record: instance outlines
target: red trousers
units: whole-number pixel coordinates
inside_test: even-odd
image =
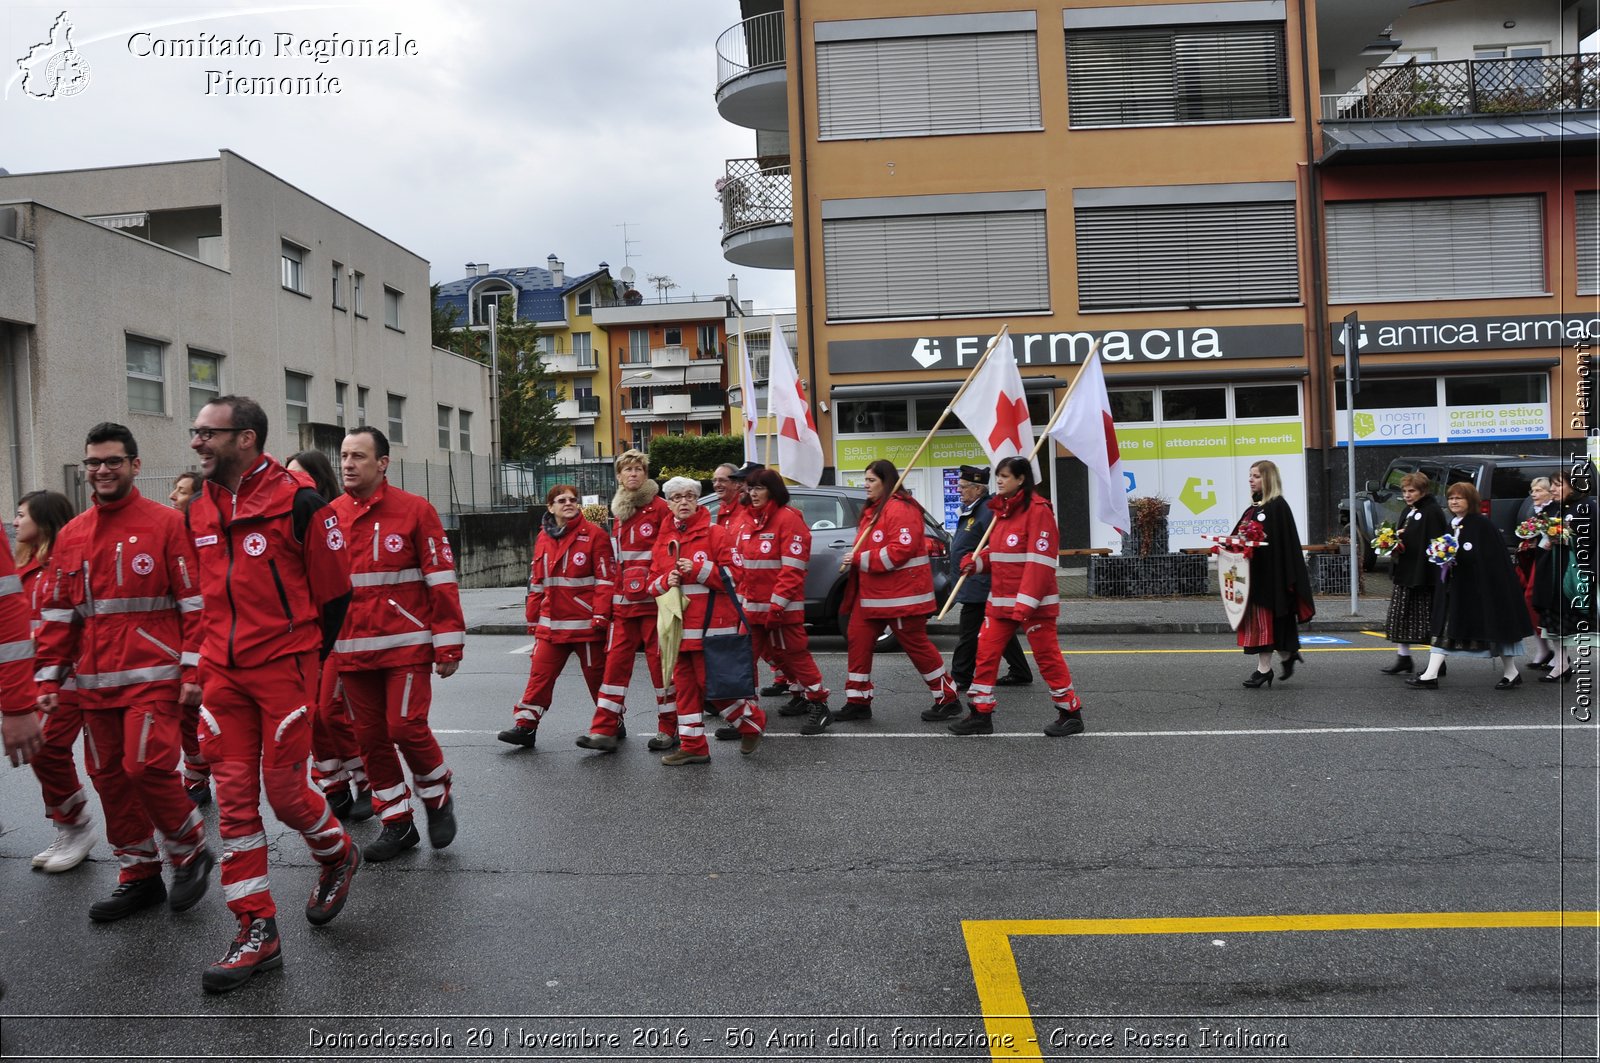
[[[268,877],[267,838],[259,807],[263,782],[268,803],[279,820],[302,835],[314,860],[325,865],[341,862],[353,840],[333,815],[323,795],[311,785],[307,772],[318,670],[317,652],[308,650],[257,668],[223,668],[203,659],[199,671],[204,694],[199,735],[202,754],[212,767],[223,843],[220,878],[228,908],[239,918],[272,917],[276,914]]]
[[[355,733],[352,713],[337,670],[324,664],[321,670],[318,691],[318,699],[312,727],[312,780],[324,794],[337,792],[353,784],[356,791],[369,789],[364,762]]]
[[[773,663],[776,681],[785,681],[811,702],[826,703],[830,692],[823,686],[821,674],[809,650],[809,639],[803,623],[766,626],[751,625],[752,645],[758,657]]]
[[[341,672],[340,679],[354,716],[354,724],[372,793],[375,814],[385,823],[408,820],[412,815],[410,797],[400,759],[410,769],[416,797],[427,807],[438,809],[449,798],[451,775],[428,721],[431,704],[431,664],[418,664],[396,668]]]
[[[1020,627],[1034,654],[1034,663],[1048,687],[1051,701],[1058,709],[1071,711],[1082,706],[1074,689],[1070,671],[1062,655],[1054,618],[1020,622],[991,614],[986,616],[979,634],[974,679],[967,692],[973,710],[984,713],[993,712],[995,705],[994,685],[998,676],[1001,658],[1006,647]]]
[[[541,639],[536,643],[530,659],[530,676],[522,697],[514,709],[513,726],[535,729],[549,707],[554,686],[569,657],[575,654],[579,661],[583,677],[593,699],[598,703],[603,672],[607,659],[601,643],[597,641],[559,643]]]
[[[870,705],[875,693],[871,678],[874,644],[887,626],[893,629],[900,645],[939,703],[957,699],[956,688],[946,668],[941,654],[927,636],[927,616],[915,616],[886,619],[867,618],[858,610],[850,616],[847,634],[847,702]]]
[[[60,694],[57,708],[49,714],[41,714],[42,745],[31,761],[32,768],[40,784],[47,817],[59,826],[80,825],[88,820],[87,792],[74,765],[73,748],[84,727],[83,715],[74,692],[66,690]]]
[[[159,830],[164,837],[168,856],[176,868],[193,861],[204,841],[204,825],[200,813],[188,797],[176,767],[179,753],[179,707],[174,701],[85,711],[87,768],[105,812],[107,837],[119,860],[119,882],[127,882],[160,876],[161,856],[154,833]]]
[[[200,751],[198,732],[201,706],[180,706],[180,738],[182,753],[181,774],[185,787],[195,787],[210,780],[210,769]]]
[[[659,732],[671,735],[676,732],[676,715],[672,687],[664,683],[655,615],[613,619],[610,626],[606,648],[603,674],[596,696],[596,710],[590,728],[591,733],[615,736],[623,717],[627,690],[632,678],[636,654],[643,649],[652,683],[655,689]]]
[[[705,657],[700,650],[680,650],[673,672],[677,699],[677,727],[682,752],[708,755],[710,751],[705,735],[703,712],[705,684]],[[715,700],[709,703],[722,718],[745,734],[763,734],[765,729],[766,715],[754,699]]]

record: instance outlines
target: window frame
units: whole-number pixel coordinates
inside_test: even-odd
[[[331,261],[331,304],[334,309],[343,311],[347,309],[343,301],[342,275],[344,268],[343,264],[337,261]]]
[[[309,298],[310,294],[306,286],[306,275],[310,250],[296,242],[285,237],[281,239],[280,263],[281,267],[280,280],[281,287],[285,290]]]
[[[438,449],[447,452],[451,450],[452,432],[451,427],[453,407],[442,404],[436,404],[436,422]]]
[[[457,412],[458,420],[458,434],[459,450],[464,453],[470,453],[472,449],[471,442],[471,425],[473,412],[460,408]]]
[[[383,284],[384,298],[384,324],[386,328],[403,333],[406,332],[401,323],[402,304],[404,297],[403,291],[388,284]]]
[[[392,445],[405,445],[404,430],[405,396],[387,392],[387,404],[386,409],[388,430],[387,434]]]
[[[191,419],[198,415],[199,410],[223,394],[221,375],[223,357],[220,353],[193,347],[189,347],[186,352],[186,383]],[[197,385],[194,374],[194,366],[196,358],[208,360],[215,365],[215,386],[209,388],[202,384]],[[210,397],[196,406],[196,392]]]
[[[298,427],[302,424],[311,423],[311,412],[312,374],[286,368],[284,372],[285,416],[285,433],[294,441],[293,445],[297,450],[299,437]],[[292,398],[290,384],[298,380],[303,396],[298,400]],[[300,410],[301,418],[297,420],[295,416],[295,410]]]
[[[125,382],[128,408],[130,412],[161,416],[168,416],[168,403],[165,373],[169,343],[136,333],[125,332]],[[158,373],[152,376],[145,372],[136,372],[127,362],[128,356],[133,353],[131,349],[134,344],[139,344],[154,351]],[[159,408],[151,409],[135,404],[133,387],[129,386],[136,383],[155,386],[152,393],[159,399]]]

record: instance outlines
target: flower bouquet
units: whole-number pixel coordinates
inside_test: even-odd
[[[1454,535],[1447,534],[1431,540],[1427,550],[1427,557],[1430,562],[1440,567],[1441,582],[1445,579],[1456,560],[1459,549],[1458,541]]]
[[[1562,516],[1558,514],[1543,518],[1541,522],[1543,534],[1553,541],[1564,543],[1569,542],[1569,531]]]
[[[1380,525],[1370,545],[1377,556],[1387,558],[1404,549],[1400,541],[1399,534],[1394,524],[1386,521]]]
[[[1518,524],[1515,530],[1516,536],[1522,540],[1535,540],[1544,534],[1543,528],[1544,518],[1531,516]]]

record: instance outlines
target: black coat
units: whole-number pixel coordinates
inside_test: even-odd
[[[1570,497],[1559,507],[1569,532],[1569,543],[1553,542],[1548,550],[1541,551],[1535,566],[1531,603],[1540,615],[1542,626],[1554,634],[1568,636],[1584,633],[1592,633],[1596,630],[1595,595],[1591,594],[1588,602],[1573,603],[1564,591],[1563,581],[1571,556],[1586,560],[1592,587],[1596,574],[1597,521],[1600,517],[1594,498]]]
[[[1302,622],[1315,613],[1310,581],[1301,541],[1292,511],[1287,501],[1280,496],[1264,504],[1253,504],[1244,512],[1234,530],[1237,535],[1246,521],[1254,520],[1262,524],[1267,545],[1253,549],[1249,564],[1249,606],[1266,605],[1275,616],[1295,615]]]
[[[1438,568],[1428,561],[1426,556],[1428,544],[1449,531],[1449,518],[1432,495],[1423,495],[1407,509],[1398,526],[1400,542],[1403,548],[1392,556],[1392,575],[1395,584],[1414,588],[1438,583]]]
[[[1501,644],[1518,642],[1533,632],[1522,589],[1500,533],[1489,518],[1475,513],[1466,514],[1454,531],[1459,544],[1456,558],[1433,602],[1433,636],[1449,643],[1471,642]],[[1438,566],[1431,565],[1438,579]]]
[[[963,506],[950,547],[950,578],[952,583],[959,578],[961,561],[976,548],[995,515],[988,505],[992,495],[986,490],[970,508]],[[991,579],[989,573],[973,573],[967,576],[957,596],[958,603],[985,603],[990,595]]]

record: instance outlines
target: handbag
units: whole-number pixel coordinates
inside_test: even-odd
[[[714,614],[716,591],[712,590],[708,597],[707,610],[702,630],[701,645],[705,660],[705,699],[715,701],[748,699],[756,697],[754,654],[747,620],[735,592],[728,592],[739,617],[741,630],[730,634],[706,635],[706,631]],[[733,583],[726,569],[717,566],[725,588],[731,588]]]

